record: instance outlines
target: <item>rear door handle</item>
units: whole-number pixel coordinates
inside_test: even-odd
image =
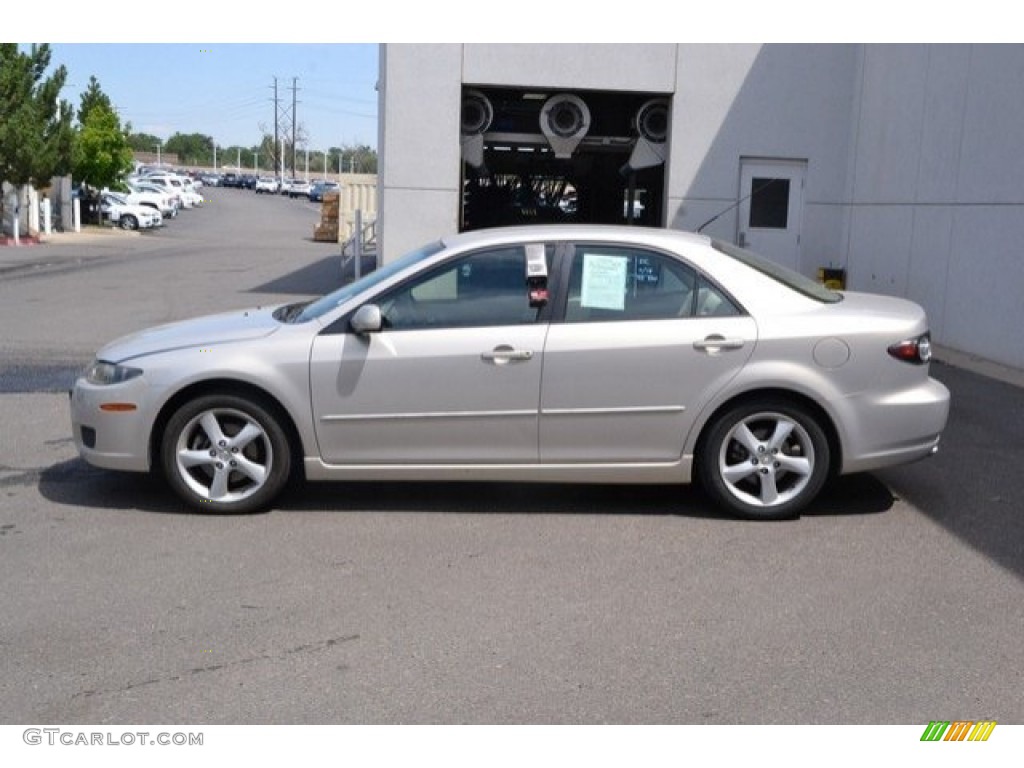
[[[742,348],[746,342],[741,338],[727,338],[718,334],[712,334],[701,340],[693,342],[693,347],[698,350],[706,352],[710,354],[716,354],[724,350],[733,350]]]
[[[533,351],[517,349],[509,345],[499,345],[491,351],[481,353],[481,359],[496,365],[506,365],[511,362],[518,362],[531,360],[533,356]]]

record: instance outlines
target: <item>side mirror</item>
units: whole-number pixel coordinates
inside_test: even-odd
[[[350,327],[356,333],[361,335],[378,332],[382,329],[383,323],[382,315],[379,306],[372,304],[366,304],[359,308],[352,317],[350,321]]]

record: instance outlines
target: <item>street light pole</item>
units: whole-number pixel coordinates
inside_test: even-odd
[[[162,142],[158,142],[156,145],[157,155],[157,165],[160,166],[161,164],[161,148]]]

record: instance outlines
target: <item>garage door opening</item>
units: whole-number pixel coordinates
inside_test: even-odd
[[[668,150],[670,99],[661,94],[465,87],[462,96],[461,133],[463,193],[460,215],[461,231],[517,224],[554,223],[623,224],[661,226],[664,221],[665,162]]]

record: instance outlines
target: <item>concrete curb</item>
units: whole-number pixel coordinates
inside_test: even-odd
[[[1024,389],[1024,370],[1019,369],[951,348],[935,345],[934,350],[934,356],[935,360],[953,367],[961,368]]]

